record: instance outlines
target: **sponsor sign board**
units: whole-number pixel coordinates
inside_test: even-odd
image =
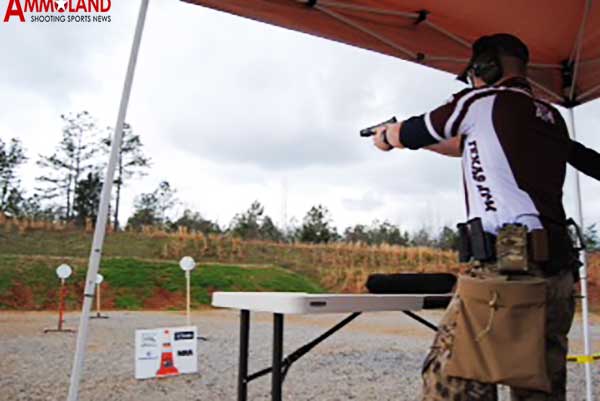
[[[144,379],[156,377],[176,376],[180,374],[197,373],[197,329],[194,325],[185,327],[176,327],[136,330],[135,335],[135,379]]]

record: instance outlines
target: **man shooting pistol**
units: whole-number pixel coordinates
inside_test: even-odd
[[[497,401],[497,383],[510,385],[512,401],[564,401],[566,397],[566,376],[567,336],[575,313],[574,284],[578,267],[577,250],[570,236],[562,199],[567,162],[588,175],[600,179],[600,155],[569,139],[567,127],[559,111],[552,105],[535,97],[526,76],[529,53],[527,46],[517,37],[506,33],[481,37],[473,44],[471,61],[458,78],[472,86],[455,94],[449,102],[424,114],[400,122],[390,121],[361,131],[361,136],[372,136],[375,146],[382,151],[397,149],[426,149],[448,156],[461,157],[468,220],[458,225],[461,244],[460,260],[470,263],[470,270],[459,278],[456,294],[447,310],[423,367],[423,401],[465,400]]]

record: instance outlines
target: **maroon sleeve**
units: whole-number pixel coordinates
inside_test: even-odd
[[[402,144],[407,148],[412,149],[418,149],[430,145],[444,141],[458,134],[460,123],[459,118],[464,118],[466,111],[461,113],[461,108],[464,107],[464,97],[473,92],[473,89],[466,89],[453,95],[451,99],[443,105],[423,115],[412,117],[404,121],[402,127],[400,136]],[[457,124],[456,128],[452,127],[455,120]]]
[[[453,95],[451,99],[445,104],[433,110],[426,114],[426,119],[429,118],[430,129],[434,130],[437,135],[443,139],[448,139],[452,136],[456,136],[458,134],[448,135],[447,128],[448,122],[454,114],[457,116],[460,112],[460,108],[462,103],[461,100],[470,93],[473,89],[466,89]]]
[[[581,172],[600,181],[600,154],[594,150],[590,149],[575,141],[571,141],[570,146],[568,160],[569,164]]]

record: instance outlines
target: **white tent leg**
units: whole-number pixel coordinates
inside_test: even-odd
[[[584,355],[588,357],[592,356],[589,329],[589,315],[587,261],[587,253],[582,250],[581,257],[582,266],[580,269],[580,279],[582,302],[582,321],[584,341]],[[579,172],[575,170],[576,210],[578,223],[583,231],[585,229],[584,224],[582,206]],[[586,386],[586,401],[593,401],[592,386],[591,363],[584,363],[585,370]],[[569,108],[569,118],[572,138],[576,140],[575,120],[573,108]]]
[[[83,296],[83,305],[80,320],[75,354],[73,364],[67,401],[78,401],[79,386],[81,378],[87,345],[88,335],[89,317],[95,289],[95,282],[99,267],[108,216],[108,211],[117,158],[121,147],[123,127],[130,95],[143,30],[148,7],[149,0],[142,0],[141,3],[130,57],[123,90],[107,169],[102,188],[101,197],[92,246],[89,259],[88,268]]]

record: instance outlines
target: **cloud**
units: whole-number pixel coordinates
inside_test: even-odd
[[[400,119],[424,112],[444,102],[452,93],[464,88],[451,75],[367,51],[179,2],[153,0],[150,4],[127,120],[141,136],[153,164],[149,176],[124,188],[124,216],[130,212],[136,194],[153,190],[160,180],[167,179],[178,189],[181,201],[223,224],[258,199],[275,220],[282,221],[286,204],[288,217],[300,221],[311,205],[327,205],[339,227],[386,220],[410,229],[454,223],[465,217],[459,160],[442,157],[426,151],[378,152],[368,139],[359,138],[358,130],[395,115]],[[3,139],[15,136],[22,138],[32,160],[23,170],[31,178],[41,173],[34,164],[35,156],[53,149],[61,133],[60,114],[87,109],[98,118],[100,125],[114,125],[137,14],[138,2],[114,2],[111,24],[0,24],[0,47],[5,55],[0,83],[0,135]],[[588,146],[600,149],[600,104],[597,100],[576,110],[578,137]],[[582,184],[586,221],[600,221],[600,187],[597,181],[584,178]],[[570,181],[565,188],[566,200],[570,208],[574,205]],[[287,196],[281,185],[288,182]],[[32,178],[25,183],[32,189]]]
[[[383,206],[384,202],[381,196],[372,192],[366,192],[359,198],[343,198],[342,201],[343,205],[350,211],[371,211]]]
[[[2,65],[2,78],[0,85],[2,89],[17,89],[21,92],[30,92],[56,99],[68,96],[70,92],[98,88],[102,83],[102,76],[95,75],[91,69],[95,60],[96,52],[108,47],[114,47],[118,40],[129,27],[123,17],[131,22],[135,8],[122,2],[112,1],[112,15],[115,23],[100,24],[84,23],[21,23],[14,19],[8,23],[3,23],[0,27],[0,46],[4,55]]]
[[[282,29],[201,9],[201,13],[187,7],[185,14],[175,9],[164,9],[163,16],[167,19],[176,19],[181,22],[172,29],[149,33],[144,44],[152,43],[152,49],[144,48],[140,63],[140,76],[137,82],[144,82],[142,87],[136,86],[136,97],[153,98],[161,92],[161,112],[153,114],[154,129],[169,138],[171,144],[196,156],[215,161],[259,166],[265,170],[305,168],[312,165],[348,165],[365,160],[364,141],[358,141],[358,129],[396,114],[402,117],[426,104],[432,107],[432,102],[411,94],[416,83],[412,71],[416,67],[399,60]],[[432,83],[447,81],[447,74],[437,73]],[[190,24],[197,28],[189,35]]]

